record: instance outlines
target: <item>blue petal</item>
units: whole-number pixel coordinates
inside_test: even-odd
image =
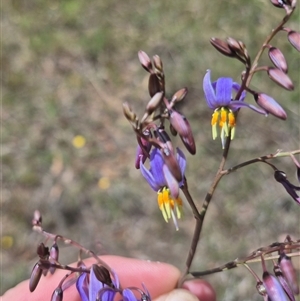
[[[177,160],[182,174],[182,178],[184,179],[184,176],[186,168],[186,159],[184,154],[178,147],[177,149]],[[181,186],[183,184],[183,180],[178,184]]]
[[[267,111],[262,108],[259,108],[247,103],[239,101],[231,101],[229,105],[227,106],[233,111],[235,111],[241,108],[242,107],[247,107],[260,114],[267,115]]]
[[[232,98],[232,84],[233,82],[231,78],[227,78],[223,77],[218,79],[216,85],[216,101],[218,105],[218,107],[228,106]]]
[[[238,83],[234,82],[232,85],[233,89],[237,92],[239,91],[240,87],[241,87]],[[246,92],[244,89],[239,99],[237,100],[241,101],[245,101],[244,100],[246,96]]]
[[[131,290],[126,288],[127,289],[124,289],[122,293],[123,297],[123,301],[137,301],[137,299]]]
[[[159,149],[155,148],[151,153],[150,158],[150,171],[152,174],[156,182],[159,187],[162,187],[166,185],[166,182],[162,172],[162,168],[165,163]]]
[[[209,70],[207,70],[203,80],[203,88],[207,104],[209,108],[214,110],[215,109],[219,106],[216,105],[216,97],[215,92],[212,85],[210,75],[211,71]]]
[[[151,172],[146,168],[142,162],[142,158],[141,160],[140,163],[140,170],[142,174],[146,180],[153,190],[157,192],[161,187],[157,184],[157,183]]]
[[[78,278],[76,282],[76,287],[79,293],[80,297],[82,301],[89,301],[88,294],[88,290],[86,280],[87,275],[86,273],[82,273]]]
[[[89,300],[96,300],[98,295],[98,292],[104,287],[103,283],[99,281],[96,277],[94,272],[93,267],[92,267],[90,271],[90,277],[89,294]]]

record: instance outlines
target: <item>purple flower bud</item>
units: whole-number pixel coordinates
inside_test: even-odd
[[[57,244],[58,243],[54,243],[50,249],[50,254],[49,259],[50,263],[56,263],[57,260],[58,262],[59,254],[59,250]],[[49,270],[49,271],[52,275],[55,271],[55,267],[50,267]]]
[[[33,268],[32,272],[31,273],[29,284],[29,288],[30,292],[33,292],[36,288],[38,284],[41,277],[43,271],[39,264],[40,263],[36,263]]]
[[[286,60],[284,56],[281,51],[277,48],[275,47],[271,47],[269,50],[268,54],[271,61],[272,61],[276,68],[280,69],[281,70],[285,73],[289,72],[288,71],[288,68]]]
[[[151,73],[152,71],[152,65],[151,61],[149,57],[145,52],[140,50],[138,53],[138,56],[141,64],[143,68],[147,71]]]
[[[274,6],[279,8],[283,8],[284,2],[283,0],[271,0],[271,2]]]
[[[254,95],[255,100],[260,107],[261,107],[269,113],[283,120],[285,120],[287,117],[286,113],[284,110],[273,98],[266,94],[262,93],[258,93]]]
[[[290,257],[285,254],[286,253],[281,253],[279,260],[279,265],[284,276],[289,285],[294,293],[298,295],[299,293],[299,283],[297,278],[297,274]]]
[[[293,90],[294,88],[293,84],[290,78],[281,70],[277,68],[274,68],[270,67],[267,72],[270,78],[276,83],[282,87],[288,90]]]
[[[191,130],[190,126],[186,118],[175,110],[171,110],[170,113],[170,122],[173,127],[177,132],[180,136],[187,136]]]
[[[288,39],[291,44],[296,50],[300,51],[300,33],[292,30],[288,32]]]
[[[190,154],[195,155],[196,153],[196,147],[194,137],[191,131],[189,134],[190,135],[185,136],[181,136],[181,139],[186,148],[189,152]]]
[[[293,292],[290,286],[283,275],[283,274],[278,264],[274,266],[274,271],[275,275],[280,283],[285,292],[290,300],[291,301],[295,301],[294,293]]]
[[[57,287],[54,291],[51,298],[51,301],[62,301],[63,299],[63,291],[61,287]]]
[[[268,272],[266,270],[263,274],[263,283],[264,285],[268,296],[271,301],[288,301],[284,291],[281,285],[274,275],[272,275]]]

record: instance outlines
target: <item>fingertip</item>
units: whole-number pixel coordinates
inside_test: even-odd
[[[199,279],[197,279],[193,280],[187,281],[183,284],[183,288],[186,289],[196,296],[201,301],[216,301],[216,294],[213,288],[207,281]]]

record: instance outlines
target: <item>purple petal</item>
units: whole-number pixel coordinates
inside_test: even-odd
[[[218,79],[216,85],[216,101],[218,105],[218,107],[227,106],[228,106],[232,98],[232,84],[233,82],[231,78],[227,78],[223,77]]]
[[[203,88],[208,107],[209,106],[210,109],[216,109],[218,106],[216,102],[216,97],[215,92],[212,85],[210,75],[211,71],[209,70],[207,70],[203,80]]]

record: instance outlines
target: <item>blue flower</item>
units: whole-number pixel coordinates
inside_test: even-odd
[[[172,217],[176,228],[178,230],[177,218],[180,219],[182,212],[182,201],[179,195],[179,188],[183,185],[185,169],[186,169],[186,159],[183,153],[180,149],[177,149],[177,153],[176,158],[178,166],[180,170],[182,180],[180,181],[176,180],[176,179],[165,162],[160,150],[154,147],[150,155],[150,169],[148,170],[144,165],[142,161],[140,163],[140,169],[142,174],[153,190],[157,192],[158,196],[157,198],[159,207],[161,211],[166,222]]]
[[[98,280],[95,274],[94,267],[93,265],[89,274],[83,272],[78,278],[76,284],[77,289],[80,295],[82,301],[96,301],[100,293],[101,295],[101,301],[113,301],[116,294],[117,290],[112,289],[107,285]],[[114,279],[112,280],[112,284],[114,288],[119,288],[119,283],[117,275],[113,273]],[[99,268],[96,264],[95,266]],[[100,292],[103,291],[103,293]]]
[[[212,83],[210,76],[211,71],[207,70],[203,80],[203,88],[208,107],[214,111],[211,122],[212,128],[212,135],[214,140],[217,136],[217,124],[219,124],[221,131],[220,135],[222,143],[222,147],[224,148],[225,142],[225,137],[229,136],[230,131],[232,140],[234,138],[236,122],[236,116],[235,112],[239,109],[243,107],[247,107],[253,110],[258,113],[265,115],[268,113],[264,110],[256,107],[250,104],[245,103],[244,100],[246,96],[246,92],[244,90],[238,100],[233,100],[232,92],[238,92],[241,86],[230,78],[226,77],[221,77],[216,81]]]

